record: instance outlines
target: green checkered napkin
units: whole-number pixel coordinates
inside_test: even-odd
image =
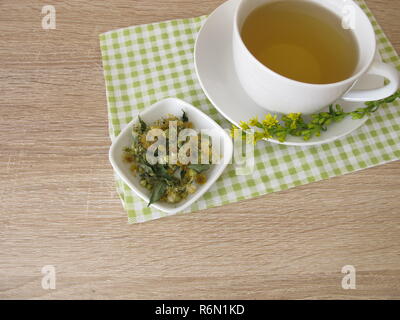
[[[125,125],[139,112],[157,101],[167,97],[177,97],[190,103],[208,114],[224,128],[230,128],[230,123],[222,117],[206,98],[196,77],[193,60],[193,52],[196,35],[206,19],[206,15],[197,18],[183,19],[130,27],[108,32],[100,35],[100,41],[107,93],[110,137],[114,139]],[[223,174],[207,193],[185,212],[191,212],[238,201],[340,175],[399,159],[400,155],[400,110],[398,101],[381,108],[360,128],[348,136],[330,143],[317,146],[301,147],[279,145],[267,142],[258,142],[255,152],[256,169],[252,175],[236,175],[234,165],[229,165]],[[116,176],[117,188],[124,207],[128,214],[129,223],[144,222],[162,217],[167,214],[148,207],[146,203],[138,197]],[[400,70],[400,60],[396,53],[364,2],[357,0],[369,17],[375,29],[379,50],[384,61],[393,64]]]

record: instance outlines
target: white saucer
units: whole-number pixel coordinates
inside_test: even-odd
[[[231,42],[234,11],[240,0],[228,0],[220,6],[208,17],[198,35],[195,46],[194,57],[196,72],[201,85],[206,95],[215,107],[224,117],[237,126],[240,121],[246,121],[255,116],[262,118],[269,112],[258,105],[245,93],[240,84],[234,69]],[[356,121],[348,117],[340,122],[331,124],[326,132],[321,133],[320,137],[312,137],[309,141],[305,141],[301,138],[289,136],[283,144],[303,146],[327,143],[344,136],[361,126],[369,118],[365,117]],[[383,78],[369,75],[361,78],[353,88],[369,89],[383,86]],[[336,103],[340,104],[347,112],[365,105],[361,102],[346,102],[339,99]],[[268,141],[281,143],[277,140],[269,139]],[[376,59],[380,60],[381,56],[377,55]]]

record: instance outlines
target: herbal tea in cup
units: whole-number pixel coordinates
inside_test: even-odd
[[[240,82],[245,92],[260,106],[269,111],[283,113],[299,113],[308,114],[316,112],[340,98],[350,101],[369,101],[383,99],[393,94],[399,86],[399,74],[395,68],[387,64],[374,60],[376,45],[375,33],[368,18],[359,6],[351,0],[342,1],[332,0],[241,0],[235,11],[232,42],[234,66]],[[387,78],[390,82],[381,88],[366,90],[350,90],[356,81],[365,74],[374,74]],[[345,9],[352,14],[354,28],[347,28],[343,23]]]
[[[318,84],[332,83],[344,80],[352,75],[356,67],[358,59],[358,49],[356,40],[351,29],[343,29],[340,17],[321,6],[303,1],[280,1],[265,4],[255,9],[246,19],[241,30],[241,36],[245,45],[254,56],[263,64],[270,69],[288,78],[302,82]]]

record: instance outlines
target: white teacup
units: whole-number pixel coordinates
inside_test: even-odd
[[[382,62],[374,61],[376,46],[376,41],[373,28],[369,20],[360,7],[350,0],[339,1],[335,0],[296,0],[300,1],[307,1],[315,3],[326,8],[337,15],[342,17],[344,5],[353,7],[355,25],[353,30],[359,49],[359,59],[355,71],[352,76],[340,82],[325,84],[313,84],[296,81],[285,77],[269,69],[255,58],[247,48],[241,38],[240,31],[243,24],[248,15],[256,8],[269,2],[283,0],[241,0],[235,12],[233,32],[233,52],[235,68],[242,86],[249,96],[259,105],[267,110],[282,113],[300,112],[306,114],[316,112],[340,98],[349,101],[369,101],[382,99],[394,93],[399,88],[399,74],[395,68]],[[380,88],[368,90],[350,90],[356,81],[365,74],[371,74],[383,76],[391,82]]]

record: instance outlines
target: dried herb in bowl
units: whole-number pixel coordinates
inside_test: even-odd
[[[212,145],[208,138],[193,131],[193,123],[189,121],[188,115],[184,111],[181,117],[169,115],[149,125],[139,117],[139,121],[133,128],[133,141],[131,146],[124,148],[123,158],[125,162],[129,163],[132,174],[138,177],[141,185],[150,191],[150,198],[148,206],[158,201],[165,201],[169,203],[177,203],[183,200],[196,191],[198,185],[203,184],[207,181],[206,171],[211,167]],[[185,135],[191,129],[192,135]]]

